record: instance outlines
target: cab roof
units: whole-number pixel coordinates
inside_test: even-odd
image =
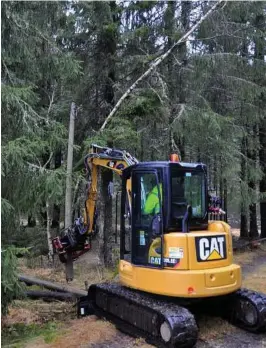
[[[124,169],[123,171],[127,176],[132,170],[137,169],[151,169],[168,168],[166,167],[172,168],[176,168],[192,170],[206,171],[206,165],[202,163],[195,163],[181,162],[161,161],[150,161],[148,162],[140,162]]]

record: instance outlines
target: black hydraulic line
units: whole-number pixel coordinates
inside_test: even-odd
[[[115,243],[117,243],[118,235],[118,198],[119,192],[117,192],[116,195],[116,215],[115,222],[116,226],[115,231]]]

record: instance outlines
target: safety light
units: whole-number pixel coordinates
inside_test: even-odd
[[[170,154],[170,161],[173,162],[179,162],[180,160],[178,154]]]
[[[196,292],[195,291],[193,287],[189,287],[188,290],[188,294],[192,294]]]

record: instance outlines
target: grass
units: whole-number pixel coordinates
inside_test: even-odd
[[[2,347],[6,347],[21,348],[26,347],[27,342],[37,337],[42,337],[44,342],[48,344],[54,341],[57,336],[58,331],[60,326],[57,322],[49,322],[48,323],[42,324],[35,323],[31,324],[18,323],[11,326],[6,327],[2,328]]]
[[[41,301],[24,300],[20,301],[16,301],[10,309],[10,313],[2,328],[2,347],[18,348],[56,348],[67,347],[71,348],[88,347],[94,344],[99,344],[119,340],[115,327],[110,323],[104,320],[100,320],[93,316],[80,319],[76,319],[76,309],[69,303],[56,302],[48,303]],[[266,286],[266,264],[258,265],[253,272],[249,272],[249,268],[245,266],[254,264],[256,257],[266,255],[266,249],[264,244],[263,247],[252,251],[247,251],[239,252],[234,255],[234,261],[244,267],[244,274],[243,287],[259,291],[265,292]],[[74,264],[75,270],[75,280],[69,285],[79,288],[84,288],[84,281],[87,280],[89,284],[112,280],[112,282],[117,274],[117,269],[113,270],[104,269],[99,267],[94,255],[89,253],[84,258],[79,260]],[[223,336],[230,332],[234,332],[235,328],[222,319],[204,316],[199,319],[199,326],[200,330],[199,337],[203,340],[215,339]],[[28,268],[22,265],[20,272],[33,276],[66,284],[63,266],[55,269]],[[134,340],[134,346],[145,348],[149,346],[140,339]],[[133,344],[130,338],[127,338],[129,342]]]
[[[257,269],[255,271],[255,272],[248,273],[243,280],[242,286],[249,289],[265,293],[266,291],[266,264],[263,264],[255,268]]]

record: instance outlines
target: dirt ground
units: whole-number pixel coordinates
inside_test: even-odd
[[[5,323],[7,327],[17,323],[29,325],[46,325],[45,323],[55,322],[56,327],[51,333],[49,330],[49,340],[45,334],[41,334],[37,336],[11,344],[4,344],[3,347],[26,348],[59,348],[63,347],[76,348],[131,348],[135,347],[146,348],[152,348],[153,346],[146,344],[144,340],[133,338],[120,332],[110,323],[93,316],[80,319],[76,319],[76,309],[71,304],[58,302],[48,303],[41,301],[18,301],[12,307]],[[195,348],[266,348],[266,335],[255,335],[236,328],[219,318],[211,318],[206,316],[201,318],[198,323],[200,329],[199,340]],[[243,287],[247,287],[258,291],[266,292],[266,246],[265,244],[254,251],[246,251],[235,254],[235,262],[241,264],[243,273]],[[115,278],[116,273],[104,270],[102,270],[98,265],[97,253],[91,252],[84,258],[77,261],[75,265],[76,278],[71,285],[80,288],[84,288],[84,280],[88,281],[89,284]],[[21,264],[21,272],[39,277],[64,283],[64,270],[59,268],[55,271],[52,269],[29,269]]]

